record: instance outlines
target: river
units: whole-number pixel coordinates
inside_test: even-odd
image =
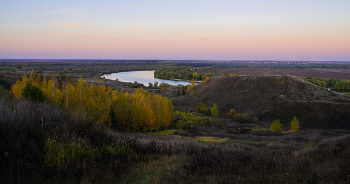
[[[146,86],[148,86],[150,81],[153,85],[156,82],[158,82],[158,85],[162,83],[162,82],[167,83],[173,85],[187,85],[191,83],[192,82],[185,81],[181,81],[169,80],[154,78],[154,71],[156,70],[150,70],[148,71],[138,71],[120,72],[116,73],[108,74],[103,75],[102,77],[104,77],[107,79],[114,80],[118,79],[119,81],[126,82],[133,82],[137,81],[137,83],[141,83]]]

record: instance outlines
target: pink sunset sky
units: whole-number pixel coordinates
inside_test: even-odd
[[[323,0],[290,0],[282,1],[278,0],[254,1],[196,0],[160,1],[152,0],[148,1],[132,0],[123,2],[115,1],[38,1],[13,0],[15,1],[0,2],[0,59],[170,59],[231,60],[249,59],[260,60],[293,60],[350,61],[350,0],[327,1]]]

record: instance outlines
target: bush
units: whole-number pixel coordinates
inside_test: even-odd
[[[258,123],[259,121],[260,120],[256,117],[254,117],[251,119],[253,123]]]
[[[205,108],[204,114],[208,116],[211,116],[211,109],[209,108]]]
[[[201,103],[197,106],[196,111],[198,113],[203,113],[205,110],[205,104],[203,103]],[[202,110],[204,106],[204,110],[202,112]]]
[[[11,93],[7,90],[0,86],[0,98],[9,98],[11,95]]]
[[[251,122],[251,116],[249,114],[241,113],[236,113],[238,114],[234,115],[234,120],[241,123],[247,123]]]
[[[216,104],[215,103],[212,109],[211,107],[211,115],[215,117],[219,117],[219,112],[218,108]]]
[[[160,87],[164,88],[165,87],[169,87],[173,86],[167,83],[162,82],[159,86]]]
[[[259,121],[257,117],[252,117],[248,114],[242,113],[236,113],[233,117],[235,121],[242,123],[258,123]],[[236,111],[232,111],[233,114]],[[233,110],[235,109],[230,109]]]
[[[131,88],[139,88],[145,85],[138,83],[133,83],[128,86]],[[135,82],[136,82],[136,81],[135,80]]]
[[[231,109],[229,112],[229,117],[233,118],[237,113],[235,109]]]
[[[283,131],[282,126],[282,124],[281,124],[279,119],[276,120],[275,119],[272,123],[270,127],[270,129],[272,133],[277,132],[282,132]]]
[[[299,126],[299,121],[295,116],[291,122],[291,126],[290,131],[299,131],[300,127]]]
[[[206,78],[205,76],[204,83],[204,84],[208,84],[210,81],[210,77],[208,75]]]

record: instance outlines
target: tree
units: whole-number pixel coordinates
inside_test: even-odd
[[[276,120],[276,118],[272,123],[270,127],[270,129],[272,133],[277,132],[282,132],[283,131],[282,126],[282,124],[281,124],[279,119]]]
[[[149,86],[147,87],[152,88],[153,86],[153,85],[150,81],[149,84]]]
[[[46,97],[44,93],[41,89],[41,88],[36,86],[31,83],[27,83],[21,94],[24,98],[37,102],[44,102],[46,99]]]
[[[195,84],[195,82],[193,78],[191,84],[192,85],[188,85],[188,91],[192,92],[190,93],[192,94],[193,88],[194,90]]]
[[[216,103],[215,103],[213,107],[212,109],[211,107],[211,115],[215,117],[219,117],[219,111],[217,106]]]
[[[208,84],[210,80],[210,77],[208,76],[206,76],[204,80],[204,84]]]
[[[291,122],[291,126],[290,131],[299,131],[300,127],[299,126],[299,118],[298,120],[295,116]]]
[[[237,113],[235,109],[230,109],[229,113],[229,117],[233,118]]]

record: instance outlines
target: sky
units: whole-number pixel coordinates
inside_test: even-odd
[[[49,1],[39,0],[5,0],[0,2],[0,59],[145,59],[168,60],[277,60],[316,61],[350,61],[350,0],[200,0],[101,0],[97,1],[85,0],[53,0]]]

